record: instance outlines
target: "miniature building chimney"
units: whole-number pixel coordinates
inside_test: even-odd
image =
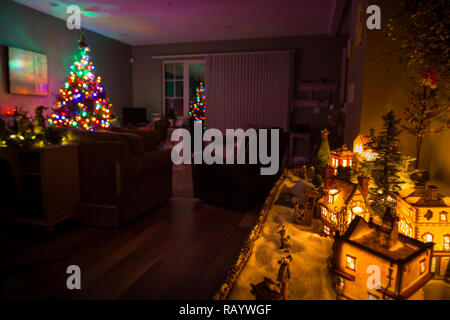
[[[394,224],[395,219],[391,213],[391,208],[389,207],[387,207],[384,215],[382,219],[382,227],[389,229],[393,229],[392,228]]]
[[[425,188],[425,184],[421,182],[417,182],[416,184],[415,182],[415,196],[421,197],[425,196],[426,192]]]
[[[429,185],[431,186],[428,186],[428,194],[429,200],[439,200],[439,188],[433,185]]]
[[[394,247],[397,242],[399,237],[398,234],[398,218],[396,217],[394,217],[394,219],[391,231],[389,233],[388,246],[389,248]]]
[[[323,169],[323,176],[324,190],[328,190],[332,187],[331,186],[333,180],[333,176],[334,170],[332,167],[328,166]]]
[[[362,192],[365,197],[367,198],[369,194],[369,183],[370,179],[369,177],[359,176],[358,177],[358,184],[361,189]]]
[[[388,248],[392,248],[398,241],[398,219],[395,214],[392,215],[390,207],[387,207],[386,211],[383,217],[381,226],[383,230],[379,231],[379,244],[384,247]]]

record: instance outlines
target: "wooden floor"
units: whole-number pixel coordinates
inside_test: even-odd
[[[57,228],[52,235],[48,235],[37,229],[6,225],[1,225],[0,246],[5,262],[3,299],[33,299],[40,298],[75,299],[210,299],[236,258],[243,243],[246,238],[258,210],[256,207],[246,212],[239,212],[212,206],[194,198],[184,197],[173,197],[169,201],[129,224],[116,229],[104,229],[80,226],[77,222],[67,223]],[[66,268],[70,265],[77,265],[81,268],[82,290],[68,290],[66,286],[67,275]]]

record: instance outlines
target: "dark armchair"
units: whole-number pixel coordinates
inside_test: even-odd
[[[282,171],[281,167],[288,142],[288,135],[280,129],[279,161],[280,167],[276,175],[260,175],[260,168],[264,167],[261,163],[253,164],[248,164],[248,160],[245,164],[209,164],[193,164],[192,169],[194,189],[194,196],[198,198],[216,205],[241,210],[246,210],[254,204],[264,200]],[[249,142],[247,140],[245,145],[246,155],[248,157]],[[269,153],[271,149],[269,144]]]

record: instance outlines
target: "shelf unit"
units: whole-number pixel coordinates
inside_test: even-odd
[[[328,108],[333,99],[333,95],[337,93],[338,87],[338,83],[334,82],[297,82],[295,88],[295,97],[292,101],[292,104],[290,110],[291,127],[289,140],[288,161],[289,168],[293,166],[297,159],[300,162],[309,164],[311,161],[311,134],[306,132],[302,133],[291,131],[295,126],[299,124],[294,122],[295,114],[295,110],[298,108]],[[299,156],[295,156],[295,144],[296,140],[302,140],[306,145],[306,154]]]
[[[0,157],[7,160],[14,176],[17,189],[16,203],[8,204],[9,210],[0,209],[0,218],[15,222],[42,226],[48,231],[52,230],[56,224],[76,216],[79,203],[78,148],[78,144],[66,144],[64,145],[55,145],[44,147],[18,148],[0,147]]]

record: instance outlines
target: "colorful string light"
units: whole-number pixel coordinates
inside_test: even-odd
[[[59,90],[56,104],[53,108],[53,113],[48,121],[50,126],[58,127],[77,128],[91,131],[101,129],[107,129],[111,127],[111,124],[115,119],[111,111],[113,106],[109,101],[106,95],[104,88],[101,84],[102,78],[95,75],[93,71],[95,68],[88,54],[90,50],[88,46],[79,45],[79,57],[70,68],[70,72],[66,82],[64,84],[64,88]]]

